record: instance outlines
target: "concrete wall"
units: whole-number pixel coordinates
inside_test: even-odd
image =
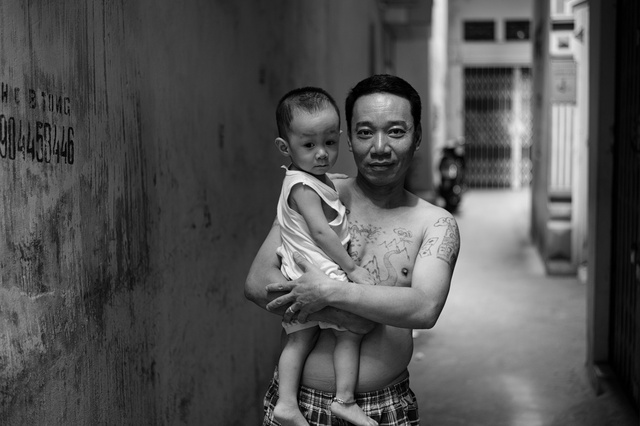
[[[429,85],[430,81],[429,76],[430,67],[429,54],[429,45],[427,37],[427,29],[424,29],[424,37],[398,38],[396,42],[395,55],[396,69],[395,73],[410,83],[421,94],[422,108],[421,122],[422,130],[422,140],[421,145],[414,157],[408,179],[408,186],[410,190],[428,199],[433,198],[431,194],[433,189],[432,146],[432,135],[430,125],[430,106],[429,97],[430,89]]]
[[[5,424],[207,424],[246,425],[259,423],[260,401],[278,354],[279,321],[243,299],[243,282],[249,265],[272,220],[282,175],[282,161],[273,144],[275,103],[286,90],[301,85],[323,85],[342,103],[348,88],[378,68],[378,10],[374,1],[322,2],[255,0],[251,2],[142,0],[137,2],[0,0],[0,231],[0,416]],[[352,168],[348,151],[343,148],[340,169]]]
[[[549,216],[548,207],[549,159],[549,142],[551,138],[550,95],[550,72],[549,33],[550,23],[548,2],[534,2],[534,16],[532,24],[533,58],[532,73],[533,77],[532,88],[532,152],[531,152],[533,167],[532,192],[532,239],[542,254],[546,246],[545,233],[547,220]]]
[[[573,56],[576,62],[577,71],[576,82],[576,115],[574,125],[574,137],[572,173],[572,243],[571,252],[573,261],[578,268],[579,274],[582,280],[586,271],[588,239],[588,191],[589,137],[588,133],[589,93],[589,13],[588,0],[580,0],[571,5],[575,18],[575,28],[574,32],[578,35],[573,39],[572,48]]]
[[[430,85],[431,93],[430,124],[432,148],[432,168],[435,172],[434,177],[434,186],[436,187],[440,184],[439,165],[442,149],[447,140],[447,123],[446,114],[449,94],[447,90],[449,77],[448,72],[448,51],[447,47],[448,35],[448,0],[435,0],[433,4],[432,34],[430,40]]]

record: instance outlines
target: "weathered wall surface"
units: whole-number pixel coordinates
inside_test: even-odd
[[[531,156],[533,164],[532,191],[532,203],[531,230],[532,238],[540,253],[544,253],[546,245],[546,230],[549,213],[548,209],[549,197],[549,158],[551,134],[551,86],[549,42],[550,8],[548,2],[534,2],[533,18],[531,32],[533,45],[532,84],[532,149]]]
[[[274,104],[285,91],[298,85],[321,85],[333,93],[342,105],[347,89],[377,68],[377,9],[374,1],[313,2],[258,0],[247,2],[223,1],[42,1],[0,0],[0,416],[5,424],[257,424],[261,398],[278,353],[279,320],[244,301],[242,285],[249,265],[272,220],[281,179],[281,158],[275,150]],[[347,172],[352,166],[348,151],[342,150],[341,168]]]

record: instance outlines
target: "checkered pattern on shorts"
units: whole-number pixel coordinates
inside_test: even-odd
[[[417,402],[414,394],[409,387],[409,379],[407,378],[400,382],[378,391],[355,394],[357,403],[367,415],[378,422],[380,426],[419,426],[419,419]],[[330,405],[335,395],[332,393],[324,392],[301,386],[299,391],[298,398],[300,410],[311,426],[348,426],[352,424],[331,415]],[[273,377],[264,399],[264,409],[265,415],[262,426],[281,426],[278,422],[273,419],[273,411],[278,399],[277,371]]]

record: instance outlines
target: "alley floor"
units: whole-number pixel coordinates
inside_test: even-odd
[[[588,382],[585,365],[586,355],[586,287],[574,277],[548,277],[530,238],[530,191],[471,190],[464,195],[460,211],[456,215],[461,234],[462,246],[447,304],[434,329],[417,332],[415,340],[414,356],[410,366],[412,388],[418,397],[423,424],[430,426],[638,426],[638,418],[609,393],[597,396]]]

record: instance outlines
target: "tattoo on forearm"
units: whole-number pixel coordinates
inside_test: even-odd
[[[449,218],[440,218],[435,225],[437,227],[446,227],[445,235],[437,251],[437,257],[449,264],[452,271],[456,263],[460,245],[459,232],[456,222],[453,218],[447,217]]]

